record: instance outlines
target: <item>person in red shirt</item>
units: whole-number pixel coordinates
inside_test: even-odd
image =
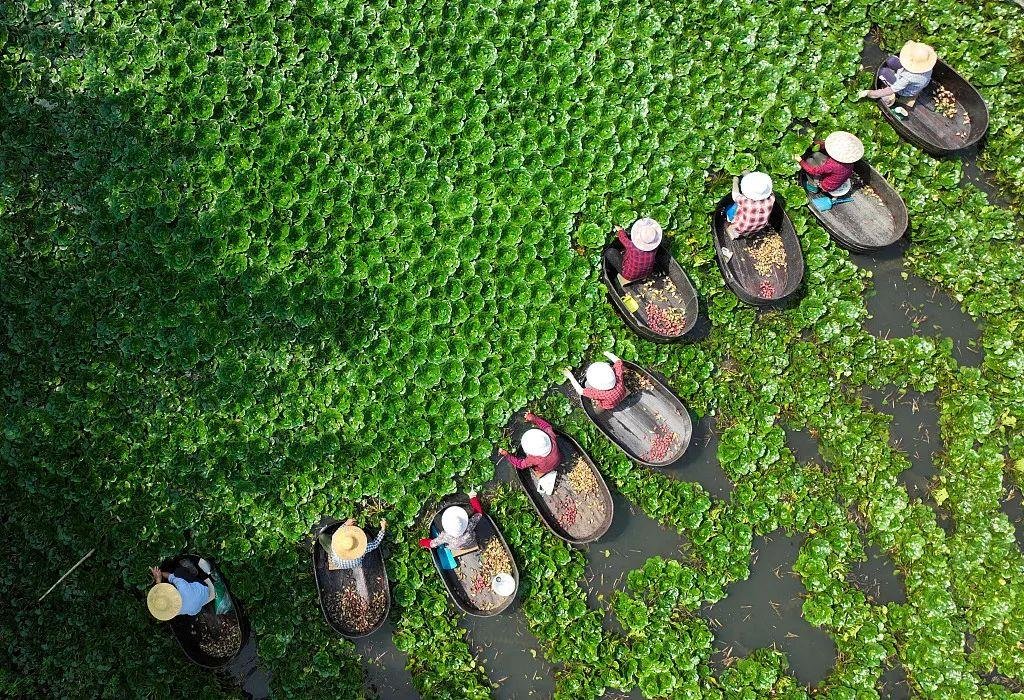
[[[526,456],[521,458],[502,448],[498,450],[499,454],[517,469],[533,468],[537,475],[541,476],[557,468],[561,462],[561,457],[557,443],[557,436],[548,422],[532,413],[527,411],[524,418],[537,427],[525,431],[520,440],[521,447]]]
[[[475,533],[476,528],[483,515],[483,510],[475,490],[468,493],[473,516],[469,515],[464,507],[460,505],[454,505],[446,508],[442,515],[442,531],[434,538],[421,538],[418,543],[422,548],[432,549],[446,544],[451,550],[456,551],[473,547],[478,545]]]
[[[621,227],[616,227],[617,238],[623,248],[622,252],[610,246],[605,253],[614,269],[618,270],[622,282],[630,282],[644,279],[654,271],[658,248],[662,242],[663,234],[660,224],[652,218],[642,218],[633,223],[628,233]]]
[[[759,232],[768,225],[775,201],[772,180],[768,174],[760,172],[751,172],[741,178],[734,178],[732,197],[734,203],[726,209],[727,225],[726,232],[732,240]]]
[[[586,376],[586,388],[582,387],[569,369],[564,370],[565,375],[578,394],[591,400],[602,410],[614,410],[627,395],[627,391],[624,380],[624,369],[622,361],[612,353],[605,351],[605,356],[613,363],[599,362],[592,363],[587,369]]]
[[[798,156],[794,157],[804,171],[817,181],[817,185],[808,182],[808,191],[815,192],[819,188],[829,195],[835,197],[840,197],[849,193],[852,187],[850,177],[854,170],[854,164],[862,158],[864,153],[864,145],[856,135],[843,131],[832,132],[823,142],[816,142],[816,145],[824,150],[825,158],[821,158],[820,153],[812,157],[813,161],[803,159]]]

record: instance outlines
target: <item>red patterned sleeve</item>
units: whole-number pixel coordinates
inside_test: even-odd
[[[522,469],[526,467],[526,460],[515,455],[510,453],[504,457],[514,468],[518,469]]]
[[[534,416],[532,422],[535,426],[545,432],[550,438],[555,438],[551,424],[542,418],[538,416]]]
[[[617,231],[617,237],[620,242],[627,250],[632,248],[633,244],[630,238],[624,229],[620,228]]]
[[[613,369],[615,374],[617,385],[622,383],[624,380],[624,365],[621,359],[613,363]]]

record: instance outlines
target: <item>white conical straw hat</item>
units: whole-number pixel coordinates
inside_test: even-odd
[[[663,235],[662,229],[659,223],[650,217],[637,220],[630,228],[630,238],[633,244],[639,249],[643,251],[650,251],[655,249],[660,245]]]
[[[772,193],[772,181],[769,175],[765,173],[755,171],[743,176],[740,182],[740,191],[743,196],[751,200],[762,200],[768,198]]]
[[[829,134],[824,143],[826,153],[840,163],[851,164],[860,160],[864,154],[864,146],[861,140],[854,134],[844,131],[837,131]]]
[[[450,506],[442,513],[442,529],[450,535],[457,537],[465,533],[468,526],[469,518],[465,510],[462,506]]]

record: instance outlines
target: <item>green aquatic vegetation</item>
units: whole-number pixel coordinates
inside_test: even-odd
[[[560,398],[536,404],[584,442],[615,489],[691,543],[685,561],[649,560],[602,609],[591,609],[579,584],[583,555],[545,533],[519,495],[502,494],[492,504],[523,567],[523,612],[549,660],[559,664],[556,697],[579,698],[638,687],[646,697],[806,697],[781,653],[758,649],[726,671],[710,668],[711,633],[692,611],[721,599],[749,573],[752,537],[778,530],[810,533],[798,560],[806,618],[836,639],[841,661],[814,693],[838,698],[873,697],[884,664],[902,664],[916,693],[926,697],[1006,697],[989,672],[1021,681],[1022,560],[999,504],[1006,483],[1022,484],[1024,335],[1019,210],[994,207],[961,180],[959,163],[934,160],[899,142],[872,105],[849,100],[870,78],[856,69],[863,38],[874,22],[887,49],[924,36],[983,90],[993,121],[980,161],[1019,208],[1024,24],[1012,3],[909,2],[896,7],[845,0],[825,6],[674,2],[649,9],[625,2],[475,3],[231,2],[87,4],[75,10],[35,1],[0,6],[0,217],[4,494],[4,586],[15,598],[0,630],[0,693],[41,695],[76,686],[112,696],[158,694],[172,683],[201,682],[141,611],[146,567],[166,553],[193,548],[221,560],[250,615],[277,695],[358,697],[362,686],[353,645],[330,637],[319,618],[301,539],[320,515],[382,509],[395,526],[389,545],[396,637],[424,697],[488,697],[492,691],[416,538],[436,498],[491,478],[491,448],[512,411],[538,399],[566,367],[607,348],[661,371],[698,416],[713,412],[722,434],[717,458],[735,488],[725,503],[679,474],[653,474],[630,463]],[[924,328],[914,338],[875,339],[862,329],[871,282],[805,213],[790,156],[833,127],[854,130],[868,143],[868,157],[904,194],[913,221],[907,268],[951,294],[982,328],[983,365],[957,368],[949,341]],[[791,309],[760,314],[739,304],[716,271],[707,215],[736,174],[758,166],[771,172],[794,220],[808,262],[804,293]],[[655,215],[700,293],[713,330],[698,344],[656,348],[627,335],[603,300],[597,256],[614,222],[626,226],[638,215]],[[858,392],[863,386],[938,390],[942,435],[931,503],[911,502],[897,477],[910,463],[890,442],[887,418],[864,407]],[[845,579],[867,543],[885,550],[907,582],[906,604],[877,606]],[[823,466],[799,464],[785,446],[784,429],[812,430],[819,438]],[[94,545],[98,562],[37,607],[33,596]],[[55,667],[47,658],[90,639],[87,658]],[[602,629],[603,609],[610,609],[625,633]],[[935,509],[955,525],[946,535]]]

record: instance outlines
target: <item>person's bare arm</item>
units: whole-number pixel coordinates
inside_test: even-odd
[[[570,369],[566,369],[562,371],[564,375],[573,387],[578,394],[583,394],[584,389],[579,383]]]

